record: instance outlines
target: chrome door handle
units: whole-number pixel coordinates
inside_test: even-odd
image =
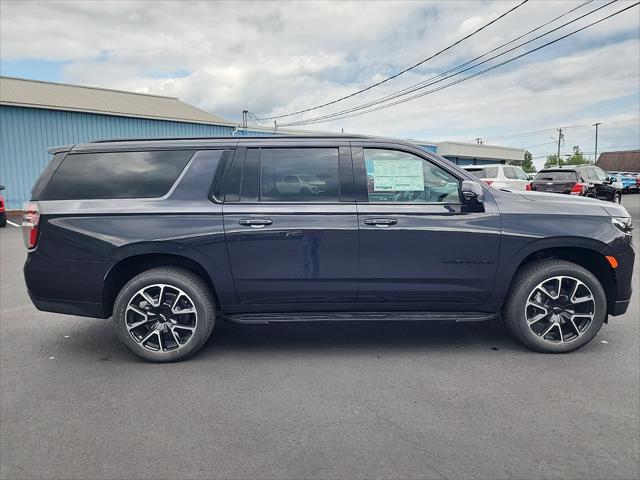
[[[373,225],[382,227],[386,227],[397,224],[397,219],[391,218],[366,218],[363,222],[367,225]]]
[[[254,228],[261,228],[270,225],[274,222],[270,219],[241,219],[239,222],[240,225],[246,226],[250,226]]]

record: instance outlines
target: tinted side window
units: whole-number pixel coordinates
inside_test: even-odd
[[[504,167],[503,169],[505,177],[509,179],[516,179],[517,177],[515,171],[516,170],[512,167]]]
[[[514,171],[517,180],[527,180],[527,174],[519,167],[512,167]]]
[[[605,171],[598,167],[592,167],[594,176],[595,176],[595,179],[602,181],[608,180],[609,176]]]
[[[497,178],[498,174],[498,167],[485,167],[484,170],[485,174],[484,178]]]
[[[597,178],[595,173],[592,168],[583,168],[585,169],[578,170],[579,175],[585,180],[596,180]]]
[[[193,154],[193,151],[151,151],[149,152],[127,152],[68,154],[47,185],[41,197],[42,200],[140,198],[161,197],[167,193]]]
[[[269,148],[261,150],[260,167],[260,201],[317,203],[315,202],[339,202],[339,157],[338,148]]]
[[[369,202],[426,203],[459,203],[459,183],[457,179],[441,168],[421,158],[406,152],[382,149],[366,149],[364,151],[367,176],[367,188]]]

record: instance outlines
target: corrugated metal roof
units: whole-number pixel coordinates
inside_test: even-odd
[[[640,172],[640,150],[632,150],[628,151],[604,152],[599,156],[596,165],[605,170],[610,171],[633,172]]]
[[[99,88],[30,80],[8,77],[0,77],[0,104],[16,106],[102,114],[131,117],[168,120],[184,122],[224,125],[232,125],[232,123],[181,101],[177,98]]]

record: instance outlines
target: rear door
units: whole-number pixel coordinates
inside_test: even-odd
[[[586,167],[589,169],[590,179],[594,186],[594,193],[597,199],[608,201],[612,201],[617,189],[611,184],[608,174],[599,167],[593,166],[591,167]]]
[[[490,195],[486,195],[486,212],[468,212],[460,201],[460,179],[436,159],[430,159],[418,150],[400,150],[392,144],[372,144],[353,142],[353,150],[360,235],[360,280],[358,307],[364,310],[417,310],[462,309],[485,302],[492,290],[500,242],[500,216]]]
[[[223,214],[228,251],[236,292],[241,309],[267,311],[301,311],[353,309],[357,288],[358,264],[358,229],[353,184],[353,173],[350,152],[347,143],[294,144],[290,141],[268,146],[249,143],[246,147],[238,149],[232,165],[224,201]]]
[[[526,190],[526,187],[529,182],[526,174],[520,167],[514,166],[504,166],[503,169],[504,174],[507,180],[506,181],[509,189],[516,190]]]

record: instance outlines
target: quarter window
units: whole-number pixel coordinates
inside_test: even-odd
[[[160,197],[166,194],[188,162],[194,151],[176,151],[117,152],[105,153],[68,154],[54,174],[41,195],[40,200],[106,199],[129,198],[143,198]]]
[[[383,149],[364,149],[364,153],[367,178],[368,201],[374,203],[386,202],[405,203],[459,203],[459,183],[457,179],[441,168],[422,158],[406,152]]]
[[[260,169],[260,200],[268,202],[303,202],[307,203],[328,202],[339,202],[339,156],[337,148],[274,148],[261,150]]]

